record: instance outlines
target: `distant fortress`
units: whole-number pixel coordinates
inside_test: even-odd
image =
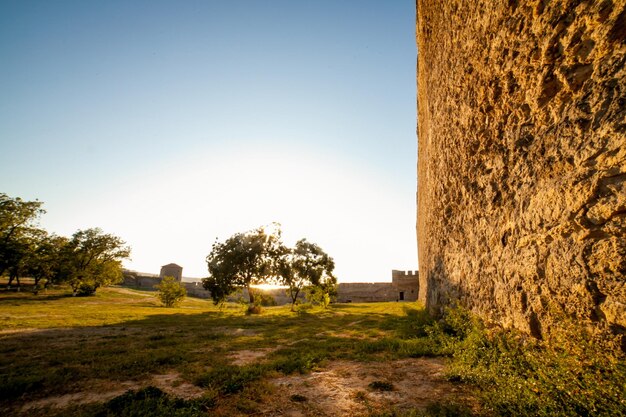
[[[392,270],[392,282],[356,283],[338,283],[338,290],[337,301],[341,303],[358,302],[412,301],[416,301],[418,297],[419,285],[419,271],[410,271]],[[141,289],[154,289],[154,286],[160,283],[163,277],[171,276],[183,284],[190,296],[201,298],[210,298],[210,293],[204,289],[200,281],[188,282],[183,281],[182,267],[174,263],[170,263],[161,267],[159,275],[128,270],[124,270],[124,286]],[[291,301],[282,288],[259,290],[273,297],[278,305],[286,304]]]

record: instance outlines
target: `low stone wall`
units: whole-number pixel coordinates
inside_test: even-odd
[[[370,283],[339,283],[338,288],[337,302],[343,303],[354,302],[378,302],[401,301],[417,301],[418,290],[416,281],[407,281],[405,282]],[[131,288],[146,290],[155,290],[155,286],[161,283],[161,278],[156,274],[125,273],[122,285]],[[210,292],[204,289],[201,282],[182,282],[186,290],[188,296],[205,299],[210,299]],[[276,289],[255,290],[269,295],[274,299],[277,305],[291,304],[291,299],[286,292],[286,288],[274,288]],[[228,297],[228,301],[234,302],[241,298],[248,301],[248,293],[245,289],[241,292]],[[298,297],[301,302],[305,301],[304,291]]]

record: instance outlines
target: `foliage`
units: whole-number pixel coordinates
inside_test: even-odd
[[[265,307],[277,306],[278,305],[276,301],[272,295],[265,292],[261,290],[257,291],[255,291],[254,300],[255,298],[255,304]]]
[[[120,238],[111,234],[106,234],[99,227],[77,231],[65,246],[61,256],[60,269],[57,275],[60,281],[67,282],[72,288],[75,295],[92,295],[98,288],[121,282],[123,277],[122,272],[121,261],[130,257],[130,250]]]
[[[326,309],[330,304],[336,297],[337,293],[337,285],[336,281],[333,276],[330,280],[314,285],[306,287],[305,288],[306,297],[312,304],[319,305]]]
[[[451,402],[433,402],[427,406],[424,410],[420,409],[410,410],[397,410],[387,411],[383,413],[374,413],[369,415],[368,417],[471,417],[474,415],[469,407],[464,405]]]
[[[222,243],[217,241],[213,244],[211,252],[206,259],[210,276],[203,279],[203,287],[210,291],[213,302],[217,304],[225,301],[227,297],[239,288],[248,288],[250,307],[254,306],[254,292],[249,290],[252,285],[266,284],[275,281],[277,260],[284,249],[281,243],[281,230],[275,223],[272,228],[261,227],[251,231],[235,234]]]
[[[28,271],[30,276],[34,279],[34,287],[33,291],[36,295],[41,288],[41,282],[46,287],[55,280],[58,272],[62,266],[62,255],[65,247],[68,243],[68,239],[64,237],[44,234],[41,238],[37,240],[31,254]]]
[[[327,307],[330,302],[330,295],[323,290],[331,285],[336,284],[336,278],[333,274],[334,266],[334,260],[328,255],[316,244],[306,241],[306,239],[301,239],[296,243],[295,247],[284,251],[279,263],[279,271],[282,284],[288,286],[287,293],[290,297],[292,301],[292,311],[301,291],[306,287],[313,287],[322,290],[320,297],[321,304]]]
[[[27,272],[31,261],[31,255],[37,240],[41,238],[46,232],[35,226],[40,215],[46,212],[41,207],[43,203],[38,201],[25,201],[20,198],[12,198],[5,194],[0,192],[0,276],[5,272],[9,272],[9,287],[15,278],[19,284],[20,276]]]
[[[457,308],[447,310],[442,320],[428,329],[431,338],[437,341],[442,353],[450,353],[452,357],[448,375],[450,379],[473,384],[480,388],[483,404],[496,415],[535,416],[571,416],[582,415],[607,416],[626,416],[626,362],[624,356],[602,348],[593,343],[591,336],[578,324],[565,329],[558,342],[542,342],[512,331],[486,329],[483,324],[464,310]]]
[[[187,293],[185,287],[181,283],[177,282],[175,278],[170,276],[165,276],[162,280],[160,284],[155,285],[155,287],[158,291],[158,297],[162,303],[166,307],[175,307],[179,305],[185,298]]]

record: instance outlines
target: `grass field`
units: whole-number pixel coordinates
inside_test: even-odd
[[[373,415],[399,408],[403,410],[422,409],[434,399],[409,399],[410,384],[391,371],[422,366],[432,377],[421,396],[432,390],[455,392],[462,399],[468,396],[443,379],[441,359],[415,359],[437,355],[438,348],[426,338],[415,338],[417,326],[427,318],[419,307],[412,303],[381,303],[333,305],[330,309],[308,308],[293,313],[288,306],[265,308],[261,315],[246,315],[244,307],[233,303],[220,309],[208,301],[188,297],[179,308],[163,308],[153,293],[121,288],[104,288],[91,297],[72,297],[66,289],[49,290],[36,296],[25,292],[0,292],[0,406],[15,415],[145,415],[105,408],[124,397],[127,404],[123,409],[130,410],[137,404],[156,404],[158,410],[145,414],[189,415],[341,415],[344,409],[355,415]],[[324,384],[336,384],[336,401],[328,401]],[[140,391],[152,385],[157,390]],[[121,395],[132,389],[135,394]]]
[[[328,309],[304,306],[294,313],[286,306],[265,308],[261,315],[246,315],[246,306],[233,304],[218,308],[209,301],[187,298],[179,308],[163,308],[153,293],[122,288],[104,288],[91,297],[72,297],[69,290],[61,288],[38,294],[0,290],[0,415],[104,417],[113,416],[366,416],[370,417],[467,416],[626,416],[626,359],[622,353],[607,349],[575,323],[552,345],[512,331],[485,327],[478,319],[462,309],[450,309],[441,320],[432,320],[417,303],[334,304]]]

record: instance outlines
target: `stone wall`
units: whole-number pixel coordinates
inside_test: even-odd
[[[566,316],[620,339],[626,330],[626,21],[625,0],[584,1],[580,0],[503,1],[483,0],[417,0],[418,87],[418,235],[420,278],[420,298],[433,311],[455,299],[490,320],[527,331],[538,337],[545,335]]]
[[[341,283],[338,285],[337,298],[337,302],[341,303],[352,302],[373,302],[398,301],[398,293],[391,283]]]

